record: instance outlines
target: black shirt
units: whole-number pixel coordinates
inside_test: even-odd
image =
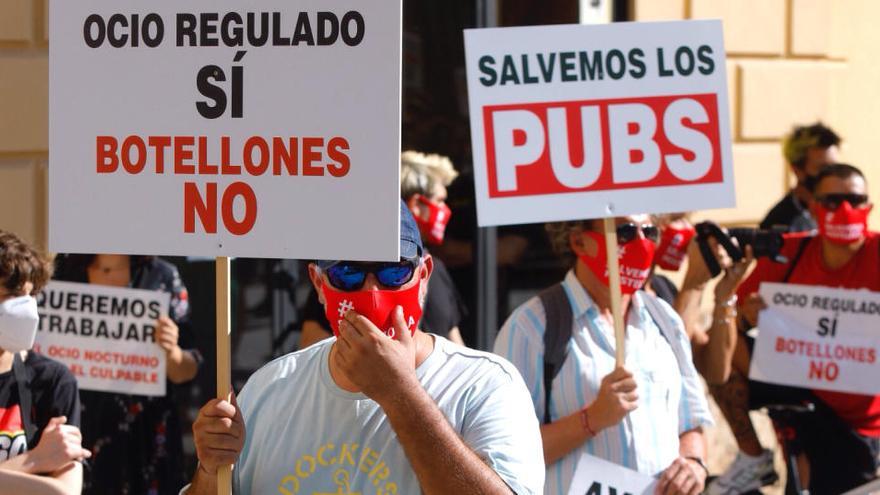
[[[425,331],[445,337],[448,337],[450,330],[458,326],[463,318],[467,313],[466,307],[463,302],[445,265],[439,258],[433,257],[434,268],[429,281],[429,286],[426,297],[425,306],[420,326]]]
[[[663,275],[655,273],[650,277],[650,286],[657,297],[667,302],[670,306],[674,306],[674,301],[678,294],[678,290],[674,283],[667,277]]]
[[[67,424],[80,427],[80,409],[77,383],[75,378],[65,365],[36,353],[28,353],[23,363],[28,388],[31,392],[32,409],[30,413],[31,420],[37,429],[33,439],[29,442],[25,439],[24,423],[22,419],[19,392],[13,369],[0,374],[0,462],[33,449],[39,442],[42,432],[52,417],[67,416]]]
[[[794,194],[794,192],[790,192],[779,201],[768,213],[764,219],[760,224],[760,229],[767,230],[777,227],[783,227],[787,228],[787,232],[801,232],[814,230],[817,226],[809,210]]]

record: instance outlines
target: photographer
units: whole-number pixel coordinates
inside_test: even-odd
[[[741,451],[733,467],[710,488],[710,492],[740,492],[752,487],[772,468],[772,454],[762,449],[748,415],[748,410],[774,403],[816,403],[816,412],[799,416],[793,425],[804,462],[801,471],[802,484],[815,494],[841,493],[874,478],[880,446],[880,397],[786,387],[747,380],[753,341],[740,332],[732,362],[733,368],[727,384],[712,391],[732,427]],[[743,332],[756,323],[758,310],[764,305],[756,293],[762,281],[880,291],[880,237],[867,229],[867,218],[872,206],[868,200],[866,180],[857,168],[843,164],[834,164],[823,169],[816,178],[815,195],[810,207],[818,222],[818,235],[790,234],[785,236],[781,254],[791,260],[786,264],[774,263],[766,259],[760,259],[755,270],[738,290],[741,317],[739,330]]]
[[[824,167],[836,161],[841,139],[833,130],[819,122],[812,125],[796,127],[785,139],[783,145],[783,154],[797,180],[797,185],[771,209],[761,223],[760,228],[766,230],[777,228],[790,232],[810,231],[816,229],[816,223],[810,211],[809,206],[819,173]]]

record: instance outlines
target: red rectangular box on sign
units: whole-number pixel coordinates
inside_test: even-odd
[[[723,183],[717,97],[713,94],[684,95],[485,106],[483,110],[489,193],[490,197],[509,197],[664,186]]]

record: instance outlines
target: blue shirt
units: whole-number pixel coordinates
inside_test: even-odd
[[[377,403],[360,393],[347,392],[336,385],[329,372],[329,353],[335,339],[331,338],[308,348],[272,361],[252,375],[238,399],[247,430],[246,441],[234,471],[234,491],[241,494],[324,495],[343,493],[382,494],[417,494],[421,491],[417,478],[386,416]],[[515,368],[498,356],[458,346],[441,337],[434,336],[435,348],[416,371],[420,382],[467,445],[494,470],[517,494],[539,494],[544,480],[544,466],[538,422],[532,413],[528,392]]]
[[[680,318],[669,305],[642,291],[634,293],[627,320],[626,337],[626,368],[633,373],[637,383],[638,408],[627,415],[619,424],[607,428],[547,468],[544,494],[567,494],[580,455],[584,452],[647,474],[656,475],[666,469],[679,454],[679,437],[682,432],[713,423],[704,391],[692,362],[690,346]],[[579,411],[596,399],[602,378],[615,368],[615,340],[613,328],[603,317],[571,270],[562,282],[573,312],[573,328],[567,357],[552,383],[550,418],[554,421]],[[504,325],[496,339],[494,351],[510,360],[520,371],[529,389],[536,418],[544,418],[545,396],[543,381],[543,337],[546,321],[543,304],[536,296],[516,309]]]

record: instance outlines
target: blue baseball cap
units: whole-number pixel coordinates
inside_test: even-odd
[[[404,201],[400,200],[400,257],[409,259],[420,257],[425,253],[421,238],[421,234],[417,224],[411,212]],[[316,260],[315,262],[322,270],[338,262],[340,260]]]

